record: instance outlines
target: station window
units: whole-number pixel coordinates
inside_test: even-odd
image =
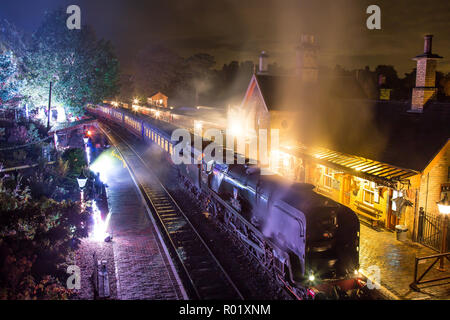
[[[363,190],[363,202],[367,204],[372,205],[376,202],[378,202],[378,196],[377,191],[375,187],[375,184],[376,183],[367,181],[364,185]]]
[[[397,211],[396,202],[394,200],[399,197],[402,197],[403,195],[403,193],[401,191],[393,190],[392,199],[392,209],[393,211]]]
[[[327,167],[324,168],[323,181],[323,185],[328,188],[332,188],[333,174],[333,170]]]

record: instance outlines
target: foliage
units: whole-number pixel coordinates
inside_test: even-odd
[[[84,114],[84,106],[88,103],[99,103],[105,98],[114,96],[118,91],[119,64],[114,54],[110,43],[102,40],[98,40],[93,30],[88,26],[84,26],[79,30],[69,30],[66,26],[66,13],[60,9],[47,14],[42,24],[33,35],[32,44],[27,53],[28,80],[29,84],[26,89],[26,93],[35,105],[45,105],[48,101],[49,83],[53,82],[53,93],[54,101],[68,107],[68,111],[77,116]]]
[[[0,52],[0,106],[4,106],[10,103],[12,99],[18,96],[21,85],[21,82],[18,78],[18,68],[17,61],[14,55],[11,51],[7,51],[3,52]]]
[[[62,154],[62,158],[64,161],[68,161],[69,171],[70,169],[71,174],[74,178],[78,177],[81,173],[82,169],[87,166],[87,164],[83,150],[79,148],[72,148],[67,150]]]
[[[81,210],[78,203],[67,201],[58,202],[50,198],[32,199],[30,188],[22,183],[20,175],[16,178],[10,179],[2,178],[0,181],[0,299],[67,299],[72,293],[63,286],[65,275],[66,258],[72,250],[76,249],[81,238],[87,236],[87,222],[90,214]]]
[[[229,64],[225,64],[221,70],[213,70],[216,62],[214,57],[206,53],[198,53],[186,58],[181,57],[172,51],[159,45],[149,44],[136,55],[136,71],[135,84],[136,92],[133,96],[145,97],[154,92],[161,91],[170,97],[171,104],[193,105],[200,104],[228,104],[227,99],[244,93],[253,71],[253,64],[250,60],[242,63],[234,61]],[[127,92],[121,92],[121,96],[125,96]],[[128,99],[132,98],[128,92]],[[278,70],[276,66],[271,66]]]

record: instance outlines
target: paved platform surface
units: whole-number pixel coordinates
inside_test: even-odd
[[[117,285],[117,298],[123,300],[160,299],[164,300],[183,299],[182,289],[161,243],[155,227],[148,216],[146,209],[139,196],[128,171],[117,157],[112,154],[114,148],[105,151],[108,163],[101,173],[101,178],[108,184],[107,192],[109,209],[111,213],[111,218],[108,230],[113,236],[113,247]]]
[[[405,242],[401,242],[396,239],[395,233],[387,231],[377,231],[371,228],[361,224],[360,250],[360,264],[365,274],[370,266],[377,266],[380,271],[380,283],[382,287],[380,291],[385,294],[385,298],[394,299],[403,299],[407,300],[416,299],[450,299],[450,279],[442,281],[443,285],[436,285],[436,283],[419,285],[421,292],[417,292],[410,289],[409,285],[413,281],[415,256],[420,257],[438,253],[437,252],[419,244],[409,241]],[[441,272],[436,269],[438,262],[432,270],[423,280],[446,277],[444,276],[450,276],[450,262],[446,261],[447,272]],[[429,260],[424,263],[419,265],[419,273],[425,271],[428,266],[433,262]]]

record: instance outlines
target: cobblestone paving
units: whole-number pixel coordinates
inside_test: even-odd
[[[108,230],[113,234],[113,246],[117,283],[117,298],[123,300],[136,299],[162,299],[167,300],[183,298],[177,281],[168,263],[167,258],[159,241],[156,231],[147,214],[146,210],[139,197],[127,169],[122,166],[119,160],[113,158],[114,167],[113,171],[106,172],[105,176],[107,185],[108,204],[111,212],[111,219]]]
[[[94,252],[97,254],[97,259],[107,261],[107,266],[110,288],[110,299],[117,299],[116,277],[115,272],[113,247],[112,243],[100,242],[95,241],[89,238],[83,238],[80,245],[76,253],[74,264],[80,267],[81,277],[81,286],[80,290],[76,291],[77,295],[74,299],[86,300],[90,300],[94,299],[94,291],[93,284],[90,278],[94,270],[93,256]]]
[[[410,289],[409,285],[413,281],[414,269],[414,258],[435,254],[436,252],[424,246],[410,241],[403,242],[397,241],[395,233],[387,231],[377,231],[371,228],[361,224],[361,228],[360,247],[361,247],[360,260],[361,268],[366,272],[370,266],[374,265],[380,267],[380,281],[382,288],[381,292],[388,291],[388,295],[384,298],[408,299],[450,299],[450,280],[442,281],[443,285],[429,284],[420,284],[421,292],[416,292]],[[437,263],[434,268],[423,280],[450,276],[450,262],[446,261],[447,271],[443,272],[436,270]],[[433,262],[428,260],[424,263],[419,265],[419,273],[425,271],[428,266]]]

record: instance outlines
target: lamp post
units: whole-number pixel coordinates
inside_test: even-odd
[[[441,249],[441,253],[446,253],[447,251],[447,232],[448,220],[448,216],[450,213],[450,203],[448,197],[447,192],[446,192],[443,199],[437,203],[439,211],[443,217],[443,222],[442,226],[443,230],[442,235]],[[445,271],[444,259],[444,255],[440,259],[440,265],[438,269],[438,270],[443,271]]]
[[[78,184],[81,191],[81,198],[82,204],[84,201],[84,189],[86,185],[88,179],[87,178],[84,174],[83,170],[82,170],[80,175],[77,179]]]

